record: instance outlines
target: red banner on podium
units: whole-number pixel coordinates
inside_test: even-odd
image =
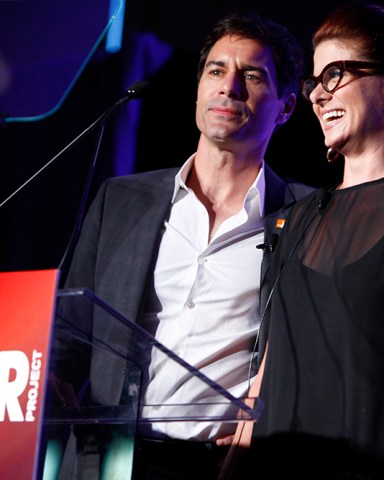
[[[8,272],[0,273],[0,418],[0,479],[32,480],[36,478],[37,460],[45,393],[45,387],[55,300],[59,274],[59,270],[44,270],[42,271]]]

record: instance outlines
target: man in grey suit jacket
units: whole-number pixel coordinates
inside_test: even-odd
[[[221,20],[206,39],[199,62],[196,121],[201,133],[196,152],[178,169],[160,170],[107,180],[98,193],[87,215],[66,281],[66,287],[87,288],[130,320],[149,330],[157,340],[238,398],[245,396],[250,381],[248,367],[254,356],[253,348],[258,327],[261,266],[263,247],[268,248],[268,238],[264,239],[264,220],[266,216],[312,190],[306,186],[280,179],[264,162],[264,155],[273,132],[289,119],[294,109],[302,67],[301,51],[292,35],[283,27],[259,15],[231,15]],[[231,435],[236,427],[236,423],[205,422],[195,423],[181,422],[176,426],[171,424],[154,425],[144,438],[137,438],[137,456],[133,472],[133,479],[199,478],[214,479],[226,450],[216,444],[217,439]],[[209,400],[209,393],[198,389],[193,379],[174,387],[181,372],[153,356],[143,390],[144,401],[178,403],[182,399],[192,404],[205,396]],[[109,365],[103,354],[95,351],[90,368],[91,396],[99,404],[119,404],[124,387],[125,361],[119,356]],[[102,320],[94,317],[91,330],[107,343],[111,332]]]

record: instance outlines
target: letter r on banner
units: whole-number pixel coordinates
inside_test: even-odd
[[[4,421],[5,417],[5,410],[7,409],[10,421],[16,422],[20,422],[24,421],[22,409],[20,405],[19,398],[24,391],[27,385],[29,377],[29,363],[27,355],[21,351],[0,351],[0,421]],[[11,371],[14,370],[15,374],[13,379],[11,379]]]

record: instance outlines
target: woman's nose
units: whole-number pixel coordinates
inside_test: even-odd
[[[310,101],[314,104],[317,104],[329,99],[332,98],[332,94],[326,91],[321,83],[319,82],[312,92],[310,93],[309,97]]]

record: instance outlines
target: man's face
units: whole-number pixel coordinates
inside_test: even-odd
[[[233,146],[239,141],[243,148],[245,143],[249,143],[249,147],[255,144],[265,148],[277,124],[285,122],[288,118],[283,99],[278,99],[276,73],[271,50],[254,40],[236,36],[225,36],[216,42],[209,53],[199,84],[197,95],[196,122],[200,131],[209,141],[226,146]]]

